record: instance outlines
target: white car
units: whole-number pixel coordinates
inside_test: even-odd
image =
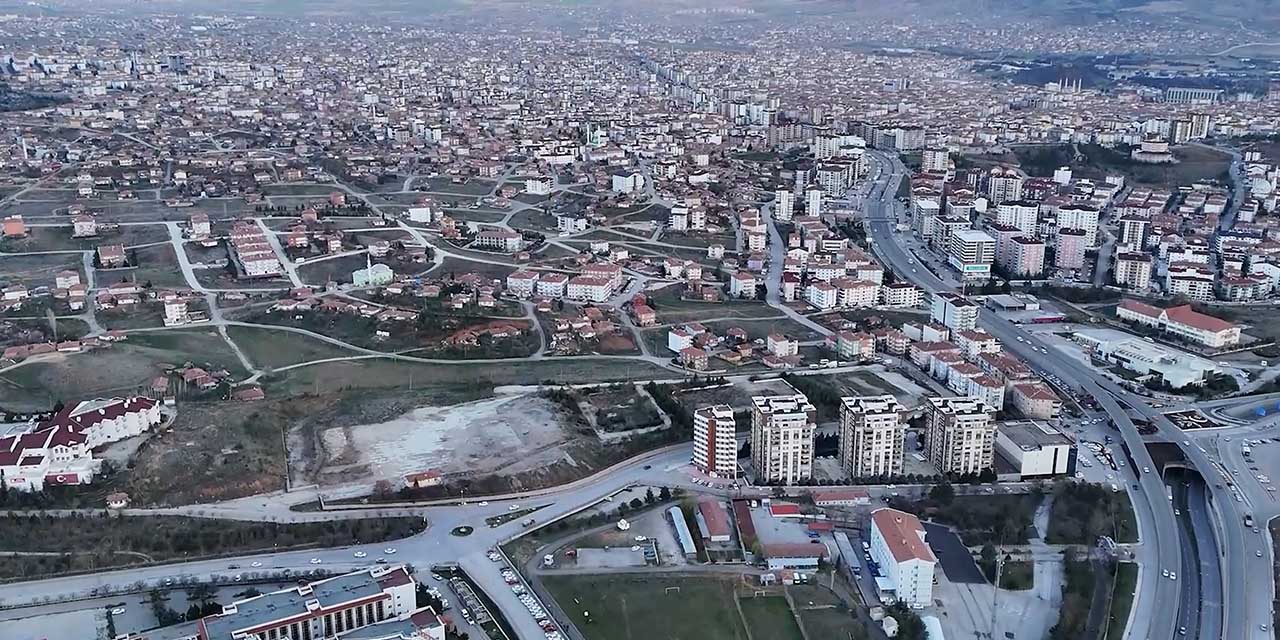
[[[1169,571],[1169,578],[1172,580],[1176,580],[1177,576],[1176,572]]]
[[[253,561],[250,566],[253,567],[261,567],[262,563],[259,561]]]
[[[384,549],[384,553],[388,555],[390,555],[396,553],[396,548],[391,547],[387,547],[389,548]]]
[[[356,558],[363,558],[367,557],[367,553],[363,551],[357,551],[352,555]]]
[[[481,501],[479,504],[479,506],[484,507],[488,506],[488,502],[486,501]]]
[[[126,610],[125,607],[118,607],[111,610],[112,615],[120,615],[124,614]]]
[[[516,511],[520,509],[520,506],[517,504],[513,504],[508,507],[509,512],[510,511]]]
[[[312,558],[310,561],[311,564],[321,564],[322,560],[319,558]]]
[[[1161,573],[1162,577],[1164,577],[1168,578],[1170,574],[1170,572],[1166,569],[1161,571],[1163,572]]]

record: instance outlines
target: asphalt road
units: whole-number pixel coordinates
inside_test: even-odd
[[[1140,569],[1138,591],[1127,636],[1133,638],[1174,638],[1182,599],[1180,580],[1162,579],[1159,568],[1180,568],[1182,560],[1179,534],[1173,511],[1166,498],[1163,485],[1157,473],[1140,473],[1138,480],[1139,489],[1129,491],[1140,519],[1144,511],[1151,515],[1142,528],[1143,546],[1151,545],[1151,561]],[[1135,463],[1142,469],[1155,466],[1134,424],[1121,405],[1121,401],[1139,411],[1154,413],[1140,398],[1132,396],[1096,372],[1070,359],[1057,357],[1046,349],[1042,353],[1039,339],[1017,326],[990,313],[982,313],[979,324],[1002,342],[1006,348],[1039,370],[1052,373],[1084,395],[1094,397],[1114,422]],[[879,153],[872,153],[879,165],[891,167],[872,191],[867,203],[867,233],[876,254],[903,277],[931,293],[954,290],[927,269],[913,267],[913,260],[902,249],[895,237],[894,226],[898,221],[898,206],[895,199],[898,183],[905,175],[905,169],[898,160]],[[1156,413],[1156,421],[1162,431],[1178,430]],[[1230,627],[1227,637],[1240,638],[1249,637],[1241,626],[1239,635],[1230,634],[1237,627]],[[1242,611],[1232,624],[1240,625],[1245,618]],[[1243,609],[1242,602],[1229,600],[1230,606]],[[1202,462],[1192,459],[1199,469]]]

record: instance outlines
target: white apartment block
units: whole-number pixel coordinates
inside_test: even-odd
[[[925,530],[916,516],[890,508],[881,508],[872,511],[870,539],[870,554],[884,574],[891,599],[916,609],[932,605],[932,590],[936,557],[927,543]]]
[[[835,286],[827,282],[819,281],[812,282],[805,288],[805,295],[806,301],[815,308],[823,310],[835,308],[838,301],[838,293]]]
[[[529,298],[533,296],[536,290],[539,279],[539,273],[531,271],[522,270],[511,273],[507,278],[506,285],[508,290],[514,295],[520,298]]]
[[[945,148],[930,147],[922,150],[922,157],[921,168],[923,172],[928,172],[945,173],[949,167],[949,151]]]
[[[1012,201],[999,204],[997,208],[996,223],[1018,228],[1024,235],[1035,236],[1037,229],[1039,207],[1038,203],[1026,201]]]
[[[1116,284],[1138,291],[1145,291],[1150,287],[1153,260],[1149,254],[1141,253],[1121,253],[1116,258],[1114,274]]]
[[[570,279],[568,275],[561,273],[546,273],[539,276],[536,284],[538,296],[556,299],[565,297],[568,283]]]
[[[752,398],[751,415],[751,450],[753,466],[757,475],[756,482],[791,484],[805,481],[812,477],[816,410],[803,394],[771,396],[756,396]]]
[[[903,467],[903,446],[905,434],[905,426],[902,420],[903,410],[895,397],[891,395],[841,398],[839,456],[842,469],[847,476],[855,478],[882,477],[901,475]]]
[[[949,243],[949,253],[951,265],[965,278],[984,279],[990,277],[991,266],[995,258],[995,239],[985,232],[972,229],[962,229],[952,234]]]
[[[923,291],[919,288],[904,282],[896,282],[889,284],[881,285],[881,304],[888,307],[917,307],[923,305]]]
[[[1021,200],[1024,181],[1015,175],[1004,176],[1000,175],[993,175],[989,180],[988,189],[991,202],[997,205],[1005,202]]]
[[[1084,231],[1084,238],[1087,249],[1096,246],[1100,211],[1097,208],[1085,205],[1070,204],[1061,206],[1057,210],[1057,221],[1056,225],[1059,230],[1068,229],[1078,229]]]
[[[940,473],[975,474],[992,467],[995,425],[991,411],[978,400],[966,397],[933,397],[926,400],[926,450],[929,460]]]
[[[699,408],[694,413],[693,454],[692,463],[696,468],[710,476],[718,478],[737,478],[737,453],[736,426],[733,409],[729,406],[721,404]]]
[[[569,300],[583,302],[602,303],[608,301],[613,291],[612,282],[604,276],[580,275],[569,280],[565,297]]]
[[[795,202],[794,193],[789,189],[778,189],[775,193],[775,198],[774,217],[776,221],[788,222],[792,220],[794,216]]]
[[[977,304],[957,294],[943,292],[934,295],[931,307],[931,320],[944,326],[953,331],[972,330],[976,328],[980,309]]]

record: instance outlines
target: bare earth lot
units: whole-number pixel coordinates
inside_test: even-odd
[[[320,431],[316,458],[302,468],[313,478],[323,483],[385,479],[395,483],[405,474],[432,469],[448,474],[484,475],[489,474],[513,475],[533,471],[566,458],[567,453],[561,446],[573,438],[560,424],[557,407],[549,401],[531,395],[504,395],[447,407],[422,407],[381,423],[352,426],[335,426]]]

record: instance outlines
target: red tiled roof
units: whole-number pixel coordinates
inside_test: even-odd
[[[875,510],[872,514],[873,523],[880,532],[889,548],[890,552],[899,563],[915,559],[936,563],[936,558],[930,548],[921,538],[919,534],[923,529],[917,517],[911,514],[893,509],[884,508]]]
[[[722,503],[718,500],[701,500],[698,505],[699,511],[702,516],[709,535],[713,537],[726,536],[730,534],[730,528],[728,514]]]
[[[1229,330],[1236,326],[1231,323],[1193,310],[1190,305],[1184,305],[1164,310],[1169,320],[1205,331],[1217,333]]]
[[[826,548],[824,544],[800,543],[777,543],[764,545],[764,555],[769,558],[809,558],[814,557],[821,558],[826,556]]]
[[[792,503],[778,502],[774,502],[770,504],[770,512],[772,516],[776,517],[797,516],[801,515],[800,509],[798,505]]]

